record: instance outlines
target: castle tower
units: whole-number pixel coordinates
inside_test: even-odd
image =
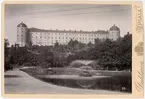
[[[24,47],[26,45],[27,41],[26,38],[27,40],[27,28],[26,23],[25,25],[22,21],[21,23],[17,25],[17,44],[19,44],[19,47]]]
[[[120,36],[120,29],[116,26],[115,25],[111,27],[109,31],[109,39],[114,40],[114,41],[117,40]]]

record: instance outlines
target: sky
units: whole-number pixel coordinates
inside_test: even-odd
[[[23,21],[27,26],[29,28],[33,27],[43,29],[50,29],[71,30],[93,31],[102,30],[109,30],[111,26],[115,25],[119,27],[121,32],[120,33],[122,37],[129,32],[131,33],[132,29],[132,9],[131,5],[107,5],[87,4],[6,4],[5,7],[5,38],[9,39],[10,44],[15,44],[16,40],[17,29],[17,25]]]

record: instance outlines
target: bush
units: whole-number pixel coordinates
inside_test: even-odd
[[[70,63],[70,67],[76,68],[80,68],[81,66],[85,66],[85,64],[84,64],[79,61],[72,61],[74,62]]]

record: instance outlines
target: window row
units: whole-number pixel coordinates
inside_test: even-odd
[[[57,35],[62,36],[62,35],[75,36],[105,36],[105,37],[109,35],[105,34],[84,34],[80,33],[82,34],[76,33],[71,34],[73,33],[40,33],[38,32],[34,33],[33,31],[32,35],[36,35],[43,36],[41,35],[48,36],[52,35],[55,36],[59,36]]]
[[[36,37],[31,36],[31,38],[38,39],[36,38],[40,39],[38,38],[43,39],[90,39],[103,38],[107,38],[105,37],[100,37],[88,38],[89,37],[85,38],[83,37],[77,38],[79,37],[75,38],[77,37],[42,37],[34,36]]]

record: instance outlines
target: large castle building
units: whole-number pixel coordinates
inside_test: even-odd
[[[86,44],[90,42],[93,44],[95,43],[95,39],[97,39],[104,40],[108,38],[108,39],[115,40],[120,37],[120,29],[116,26],[115,25],[110,28],[109,31],[102,30],[94,31],[85,31],[79,30],[81,31],[71,30],[47,30],[35,28],[28,28],[27,25],[22,22],[21,23],[17,25],[17,44],[21,47],[31,44],[31,45],[46,46],[53,46],[57,41],[60,44],[64,45],[65,44],[69,44],[67,43],[71,40],[76,40],[83,43],[87,43]]]

